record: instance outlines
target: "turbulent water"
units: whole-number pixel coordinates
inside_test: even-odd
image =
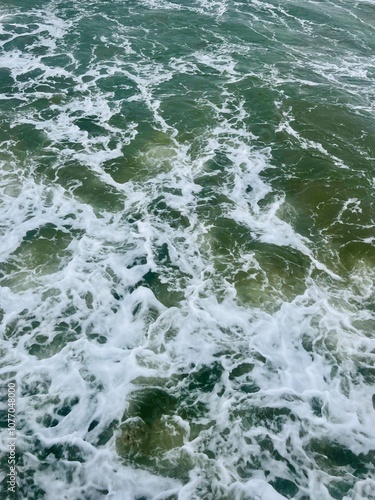
[[[375,2],[371,0],[3,0],[0,7],[0,186],[1,426],[1,498],[92,500],[282,500],[375,499],[375,249]],[[11,380],[16,382],[18,492],[14,496],[7,488],[6,386]]]

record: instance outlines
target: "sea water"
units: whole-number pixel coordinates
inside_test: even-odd
[[[3,0],[0,7],[0,186],[1,262],[0,266],[2,425],[1,498],[92,500],[281,500],[370,500],[375,498],[375,349],[374,333],[375,221],[375,2],[371,0],[49,0]],[[17,494],[8,491],[6,386],[16,382],[17,462]]]

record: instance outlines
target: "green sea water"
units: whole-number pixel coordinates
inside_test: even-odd
[[[0,477],[1,498],[39,499],[208,500],[224,499],[370,500],[375,498],[374,244],[375,240],[375,3],[371,0],[194,1],[134,0],[42,1],[4,0],[0,7],[0,287],[1,464]],[[10,380],[17,383],[17,493],[8,490],[6,389]]]

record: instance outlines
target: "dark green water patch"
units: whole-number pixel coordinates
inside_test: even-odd
[[[241,418],[244,429],[249,429],[253,427],[262,426],[276,434],[282,432],[285,426],[290,424],[296,421],[296,418],[292,411],[288,408],[282,407],[269,407],[265,406],[263,407],[252,406],[244,410],[237,409],[232,416]]]
[[[61,265],[62,258],[67,255],[67,248],[72,240],[72,236],[68,231],[64,231],[51,224],[47,224],[37,229],[28,231],[24,237],[22,242],[18,247],[7,264],[3,264],[3,277],[1,280],[3,286],[17,287],[22,284],[22,276],[30,270],[29,280],[38,275],[48,274],[57,271]]]
[[[286,498],[294,498],[297,493],[298,493],[299,489],[297,485],[292,481],[288,479],[279,477],[269,483],[274,487],[276,491],[282,495],[286,496]]]
[[[245,270],[237,271],[234,277],[234,282],[238,295],[239,300],[244,304],[251,304],[257,306],[261,306],[273,301],[276,305],[280,300],[292,300],[295,296],[304,292],[306,286],[305,281],[310,264],[310,259],[301,253],[288,247],[284,246],[283,247],[251,241],[247,247],[247,251],[253,253],[256,264]]]
[[[131,155],[126,151],[124,154],[117,158],[108,161],[103,165],[103,169],[112,177],[114,181],[120,184],[124,184],[129,181],[136,180],[146,173],[144,169],[139,165],[139,161]]]
[[[80,130],[87,132],[89,137],[100,137],[106,134],[106,130],[101,126],[97,122],[96,116],[85,116],[75,120],[74,124],[79,127]]]
[[[233,368],[229,376],[230,381],[231,380],[235,380],[237,378],[241,378],[248,375],[253,369],[255,364],[251,363],[244,362],[239,364],[234,368]]]
[[[171,415],[176,411],[177,399],[164,390],[156,387],[149,388],[139,389],[133,393],[129,408],[127,414],[139,417],[147,424],[149,424],[156,420],[160,419],[164,415]]]
[[[1,126],[0,139],[4,141],[11,141],[12,147],[18,158],[20,153],[27,153],[28,156],[32,152],[37,152],[47,144],[46,138],[42,131],[36,130],[34,126],[30,124],[20,124],[13,127],[6,125]]]
[[[240,251],[249,248],[250,243],[252,240],[251,234],[248,228],[229,218],[220,217],[217,213],[215,224],[208,232],[206,237],[208,244],[216,258],[215,263],[219,271],[223,270],[227,267],[227,263],[223,261],[223,258],[233,257],[235,260],[239,255]],[[212,211],[215,211],[215,207],[213,202],[212,207]],[[222,197],[222,201],[225,202],[226,198]],[[205,213],[209,212],[207,208]]]
[[[89,204],[98,211],[102,209],[118,212],[123,209],[123,194],[100,179],[99,174],[92,171],[87,167],[78,163],[73,162],[69,162],[59,169],[57,174],[59,184],[66,189],[73,190],[75,196],[85,203]]]
[[[326,439],[320,439],[314,438],[309,442],[308,450],[313,456],[317,464],[326,472],[334,476],[338,476],[347,475],[350,471],[355,477],[364,479],[374,467],[375,461],[375,455],[373,451],[367,454],[362,453],[358,455],[354,453],[343,445],[337,442]]]
[[[113,436],[115,432],[119,428],[119,424],[118,420],[113,420],[99,435],[97,439],[97,444],[98,446],[102,446],[106,445]]]
[[[117,451],[125,461],[134,465],[173,477],[187,477],[188,471],[191,467],[190,459],[185,454],[178,451],[183,445],[187,432],[178,419],[174,418],[177,407],[177,399],[164,390],[156,387],[146,387],[135,391],[130,401],[129,407],[124,416],[125,421],[121,424],[120,433],[116,441]],[[169,453],[167,458],[166,452],[170,452],[176,450],[174,457]]]
[[[23,34],[19,34],[3,44],[3,48],[6,52],[11,51],[17,51],[17,50],[22,52],[26,51],[29,47],[38,41],[38,35],[25,33]],[[12,30],[12,26],[6,26],[5,29]]]
[[[356,480],[353,478],[348,477],[347,479],[340,479],[331,481],[327,486],[328,491],[332,498],[336,500],[342,500],[349,493],[351,489],[355,486]]]
[[[175,146],[168,135],[154,129],[150,124],[152,120],[149,116],[145,124],[141,123],[137,128],[137,134],[135,139],[129,144],[123,148],[121,157],[116,158],[108,161],[103,164],[104,170],[113,177],[115,181],[121,184],[131,181],[138,182],[144,182],[156,176],[170,171],[175,161],[176,154],[175,150]],[[118,125],[124,127],[124,123]]]
[[[181,142],[189,141],[193,140],[196,136],[201,134],[204,129],[210,124],[212,119],[208,110],[203,106],[199,106],[196,101],[190,98],[183,98],[180,96],[171,97],[165,98],[162,105],[162,111],[164,119],[174,127],[179,133],[178,137]],[[178,109],[181,114],[176,114],[176,109]]]
[[[159,273],[149,271],[143,278],[142,285],[147,287],[151,289],[156,297],[164,306],[169,307],[178,306],[180,302],[184,298],[184,294],[182,291],[174,289],[172,284],[164,281]]]
[[[41,62],[46,65],[52,67],[58,67],[67,68],[72,63],[72,59],[71,58],[68,54],[60,53],[61,54],[57,54],[46,56],[41,58]]]
[[[338,170],[317,158],[307,156],[288,168],[291,177],[279,176],[272,181],[278,189],[282,188],[286,196],[286,201],[292,210],[279,210],[279,216],[291,224],[297,232],[313,241],[319,253],[317,257],[329,266],[338,269],[341,264],[348,268],[353,266],[356,259],[372,259],[373,252],[371,246],[363,241],[367,238],[371,238],[372,225],[375,215],[370,196],[371,190],[366,179],[346,170]]]
[[[158,216],[161,220],[169,222],[170,227],[175,228],[181,227],[185,229],[189,226],[189,219],[177,209],[173,208],[169,205],[167,200],[164,195],[160,195],[152,201],[148,206],[148,213]]]
[[[345,268],[349,271],[352,271],[358,264],[358,262],[364,262],[369,269],[373,269],[375,264],[375,249],[373,245],[369,242],[359,241],[350,241],[346,243],[341,240],[340,248],[339,250],[340,260]],[[369,238],[373,238],[370,235]]]
[[[192,371],[189,375],[185,381],[186,386],[189,393],[192,393],[193,391],[206,392],[212,392],[216,384],[220,382],[222,373],[223,373],[224,369],[220,362],[214,362],[213,364],[200,367],[197,371]]]
[[[0,68],[0,78],[2,94],[6,94],[11,92],[13,90],[14,80],[11,74],[10,70],[9,70],[5,68]],[[8,100],[1,101],[0,99],[0,102],[1,110],[4,110],[4,104],[6,107]]]

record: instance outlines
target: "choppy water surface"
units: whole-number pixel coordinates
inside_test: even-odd
[[[217,500],[336,499],[370,500],[375,498],[374,188],[375,184],[375,2],[368,0],[267,0],[177,0],[49,1],[3,0],[0,9],[0,62],[1,258],[1,383],[15,379],[18,387],[17,404],[19,499]],[[2,498],[6,498],[6,439],[2,443]]]

